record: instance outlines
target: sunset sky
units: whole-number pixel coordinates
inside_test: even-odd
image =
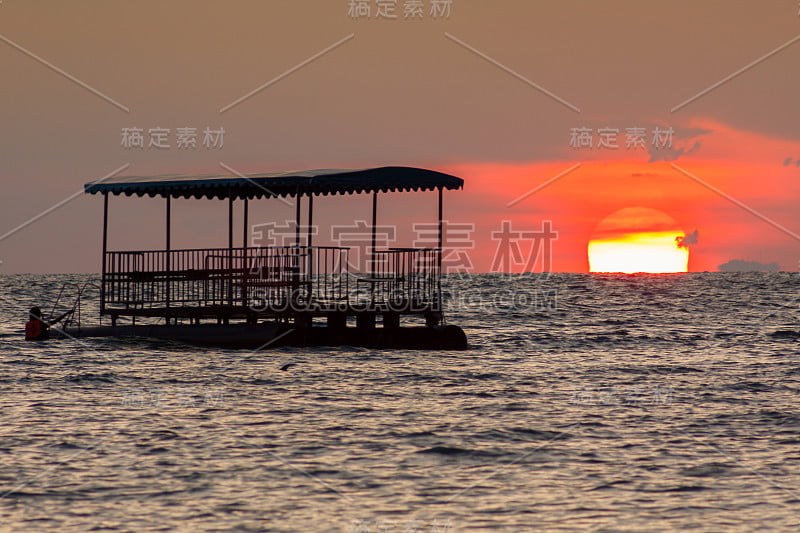
[[[14,233],[9,232],[126,164],[121,174],[224,173],[221,163],[240,172],[403,165],[436,169],[464,178],[465,190],[445,194],[445,216],[452,224],[474,224],[474,248],[464,245],[476,271],[490,271],[499,242],[491,238],[508,221],[515,231],[539,230],[546,220],[559,235],[552,248],[552,269],[561,272],[588,272],[588,242],[610,234],[663,230],[664,219],[683,235],[697,231],[697,244],[689,244],[689,271],[713,271],[732,258],[778,264],[782,270],[797,271],[800,264],[800,15],[797,0],[637,2],[452,0],[449,15],[432,13],[433,0],[424,0],[423,16],[404,18],[405,0],[397,0],[396,19],[377,16],[378,3],[371,1],[371,17],[352,17],[349,0],[204,2],[4,0],[0,4],[0,176],[3,186],[0,208],[0,272],[99,272],[102,199],[81,194]],[[163,200],[111,197],[110,250],[163,247]],[[226,205],[220,201],[176,201],[173,247],[226,246]],[[402,224],[398,245],[412,244],[411,223],[435,220],[435,193],[383,196],[380,222]],[[318,222],[347,224],[370,218],[370,198],[317,198]],[[122,128],[169,129],[168,148],[124,148]],[[265,223],[293,217],[292,209],[273,199],[251,203],[251,223]],[[622,227],[609,225],[609,215],[631,208],[663,214]],[[177,129],[194,127],[200,132],[195,150],[176,147]],[[223,147],[202,147],[203,129],[225,129]],[[578,131],[591,132],[592,147],[575,145]],[[616,140],[599,133],[617,130]],[[671,130],[671,139],[652,137]]]

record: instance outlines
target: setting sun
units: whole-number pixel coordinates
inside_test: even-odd
[[[598,225],[588,246],[589,272],[650,273],[665,273],[688,272],[689,247],[678,244],[689,240],[673,218],[659,210],[642,207],[632,207],[619,210],[606,217]]]
[[[683,237],[683,232],[656,232],[627,234],[610,240],[592,240],[588,246],[590,272],[653,273],[664,273],[687,272],[689,252],[687,248],[681,248],[676,245],[675,237]]]

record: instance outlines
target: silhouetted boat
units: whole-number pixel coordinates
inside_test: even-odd
[[[122,177],[88,183],[85,192],[104,195],[100,319],[109,318],[110,324],[88,327],[77,321],[66,326],[62,333],[76,337],[146,337],[218,345],[250,347],[269,345],[346,345],[400,348],[467,349],[467,339],[461,328],[444,323],[441,291],[443,190],[462,189],[464,180],[443,173],[410,167],[386,167],[357,170],[328,170],[240,176],[190,176]],[[352,271],[348,247],[312,246],[313,203],[316,196],[371,193],[373,198],[369,271]],[[400,248],[376,249],[377,198],[380,192],[438,191],[438,246],[434,248]],[[122,194],[165,198],[165,244],[162,250],[108,251],[109,196]],[[228,248],[184,249],[171,248],[171,198],[214,198],[228,201]],[[287,246],[248,247],[248,209],[250,200],[281,197],[296,200],[295,243]],[[234,247],[234,206],[237,201],[242,204],[243,234],[242,247]],[[302,243],[301,207],[304,196],[307,200],[307,233]],[[423,323],[418,326],[401,325],[401,317],[418,317]],[[160,319],[160,324],[144,324],[142,319]]]

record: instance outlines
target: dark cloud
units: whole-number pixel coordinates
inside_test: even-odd
[[[651,144],[648,149],[650,156],[649,163],[660,161],[674,161],[685,155],[689,155],[699,150],[701,146],[701,142],[696,140],[694,144],[688,151],[685,147],[681,148],[659,148]]]
[[[650,156],[649,163],[660,161],[674,161],[683,156],[689,155],[698,151],[702,145],[699,138],[714,132],[713,130],[701,128],[685,128],[675,127],[673,134],[673,145],[670,147],[659,147],[653,142],[648,143],[648,152]],[[668,127],[658,125],[662,130]],[[694,141],[690,148],[688,148],[690,141]]]
[[[675,238],[677,248],[688,248],[689,246],[696,245],[699,241],[699,234],[698,230],[694,230],[693,232],[683,237],[679,236]]]

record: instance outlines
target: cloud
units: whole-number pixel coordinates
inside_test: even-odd
[[[700,127],[675,127],[672,137],[674,141],[670,147],[659,147],[656,143],[652,142],[648,145],[648,152],[650,156],[649,163],[660,161],[674,161],[685,155],[689,155],[698,151],[702,145],[699,138],[714,132],[714,130]],[[690,148],[686,148],[693,139],[695,141]]]
[[[698,230],[693,230],[695,231],[683,237],[679,236],[675,238],[677,248],[687,248],[692,245],[696,245],[699,241],[699,234]]]
[[[685,155],[689,155],[697,151],[701,146],[701,142],[696,140],[694,144],[690,149],[686,150],[686,148],[660,148],[652,144],[649,146],[648,151],[650,155],[649,163],[660,161],[674,161]]]

